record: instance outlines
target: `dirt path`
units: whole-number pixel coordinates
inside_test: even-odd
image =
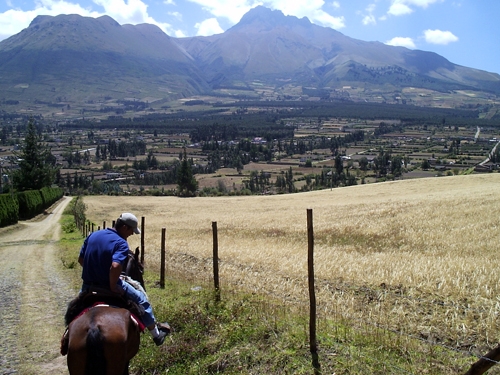
[[[0,374],[68,374],[65,359],[59,353],[59,341],[64,329],[63,317],[67,303],[75,294],[58,274],[56,265],[58,261],[56,250],[56,242],[59,238],[60,232],[59,220],[66,206],[72,198],[65,197],[45,218],[21,223],[12,228],[3,228],[0,234],[0,303],[0,330],[2,337],[0,341]]]

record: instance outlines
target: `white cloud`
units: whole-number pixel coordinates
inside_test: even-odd
[[[406,3],[424,8],[426,8],[430,5],[434,3],[444,1],[442,0],[399,0]]]
[[[433,44],[447,45],[448,44],[454,42],[458,42],[459,38],[449,31],[433,30],[428,29],[424,31],[424,35],[426,42]]]
[[[318,23],[324,26],[330,27],[334,29],[340,29],[345,27],[345,19],[343,16],[339,17],[334,17],[327,13],[322,11],[319,11],[309,15],[303,15],[308,17],[310,21],[314,23]]]
[[[200,23],[195,24],[195,28],[198,30],[197,35],[198,36],[209,36],[211,35],[223,33],[224,31],[220,26],[216,18],[211,18],[205,20]]]
[[[140,0],[93,0],[95,4],[103,7],[106,14],[113,18],[120,24],[129,23],[144,23],[149,17],[147,13],[147,5]]]
[[[409,14],[413,12],[412,6],[420,7],[426,9],[430,5],[437,2],[441,2],[445,0],[391,0],[391,4],[387,13],[394,16],[399,16]]]
[[[409,14],[413,12],[413,10],[405,4],[399,3],[393,3],[390,7],[388,13],[388,14],[396,16],[399,16]]]
[[[374,25],[377,23],[376,20],[375,16],[373,14],[376,8],[376,4],[372,3],[365,9],[367,13],[368,14],[365,14],[362,20],[363,25],[370,25],[370,24]]]
[[[172,16],[177,19],[177,20],[182,21],[183,17],[181,13],[179,12],[168,12],[168,14]]]
[[[189,36],[187,35],[181,30],[175,30],[173,34],[176,38],[183,38]]]
[[[340,3],[337,1],[333,1],[332,6],[337,9],[341,8],[340,7]]]
[[[259,3],[251,3],[245,0],[187,0],[200,5],[203,9],[217,18],[222,18],[227,19],[230,23],[235,24],[240,20],[242,16],[250,10],[253,6],[259,5]]]
[[[391,46],[398,46],[405,47],[411,49],[416,49],[416,46],[412,38],[406,37],[396,37],[384,43]]]
[[[170,24],[158,22],[148,14],[148,5],[140,0],[93,0],[95,4],[102,6],[104,9],[104,13],[110,16],[120,24],[135,24],[146,23],[156,25],[166,33],[170,35],[175,32]]]
[[[366,15],[363,19],[362,22],[364,25],[368,25],[372,24],[374,25],[376,24],[376,20],[374,16],[371,13],[370,15]]]

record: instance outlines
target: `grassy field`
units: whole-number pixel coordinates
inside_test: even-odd
[[[87,218],[100,226],[104,220],[109,225],[122,212],[129,211],[146,220],[145,231],[146,266],[153,280],[158,280],[162,229],[166,227],[167,275],[181,275],[192,286],[210,284],[212,269],[212,222],[217,222],[222,291],[244,291],[274,301],[285,311],[297,311],[307,316],[308,297],[307,280],[307,209],[313,209],[315,266],[319,327],[324,357],[338,356],[335,373],[424,373],[447,374],[462,373],[478,358],[466,354],[483,354],[498,344],[500,337],[498,322],[500,286],[500,270],[497,247],[500,241],[500,205],[499,194],[500,174],[492,174],[415,179],[288,195],[181,199],[174,197],[124,197],[86,196]],[[353,368],[353,360],[376,356],[378,364],[367,372]],[[390,355],[395,349],[398,364],[392,371],[385,366],[388,360],[380,359],[381,352]],[[132,249],[140,244],[140,236],[134,236],[128,240]],[[339,322],[354,332],[349,336],[337,326]],[[371,354],[358,354],[361,346]],[[258,373],[247,370],[239,373]],[[360,336],[365,338],[356,344]]]

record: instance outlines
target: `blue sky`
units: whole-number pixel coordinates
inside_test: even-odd
[[[21,31],[38,15],[79,14],[83,16],[96,17],[107,14],[121,24],[151,23],[157,25],[170,36],[181,37],[221,33],[237,23],[247,11],[258,5],[281,10],[284,14],[307,18],[317,25],[333,28],[350,37],[366,41],[375,41],[438,53],[454,63],[500,74],[500,23],[498,19],[500,12],[500,0],[288,0],[62,0],[0,0],[0,41]]]

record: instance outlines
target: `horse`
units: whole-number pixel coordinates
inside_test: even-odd
[[[136,309],[135,313],[141,315],[140,306],[135,305],[131,309],[125,301],[112,295],[109,291],[107,295],[96,293],[82,298],[77,296],[80,301],[76,303],[77,307],[69,308],[65,317],[68,327],[62,342],[61,349],[62,354],[67,353],[67,364],[70,375],[128,375],[129,361],[138,353],[140,342],[140,334],[144,328],[142,324],[130,310]],[[124,266],[125,273],[129,276],[136,279],[144,289],[144,283],[142,275],[143,267],[139,259],[139,247],[134,254],[130,251],[126,266]],[[83,305],[93,304],[80,312]],[[104,301],[109,304],[102,304],[95,301]]]

